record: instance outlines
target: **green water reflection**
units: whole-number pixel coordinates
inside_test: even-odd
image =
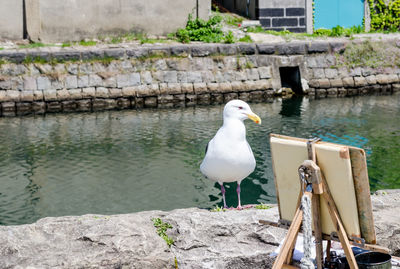
[[[111,111],[96,113],[68,114],[57,114],[34,117],[12,118],[0,118],[0,225],[31,223],[42,217],[67,215],[128,213],[145,210],[170,210],[175,208],[194,207],[211,208],[222,203],[218,185],[204,178],[199,171],[199,165],[204,155],[204,148],[221,124],[222,105],[171,110]],[[242,204],[276,202],[268,139],[270,132],[308,138],[319,136],[322,140],[357,146],[365,149],[367,153],[371,190],[386,188],[400,188],[400,95],[392,95],[320,100],[296,99],[260,104],[251,104],[252,109],[262,117],[262,126],[247,121],[248,139],[258,162],[255,172],[242,182]],[[227,204],[237,206],[235,183],[227,185]]]

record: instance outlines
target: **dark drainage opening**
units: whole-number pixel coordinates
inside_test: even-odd
[[[298,66],[294,67],[280,67],[279,70],[281,79],[281,83],[282,87],[289,88],[291,88],[294,93],[297,94],[303,94],[303,92],[301,82],[301,78],[299,68]]]

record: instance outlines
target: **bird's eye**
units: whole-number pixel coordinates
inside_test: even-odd
[[[240,109],[240,110],[244,108],[241,106],[239,106],[238,109]]]

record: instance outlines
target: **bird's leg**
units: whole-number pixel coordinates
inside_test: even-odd
[[[225,189],[223,185],[223,183],[220,183],[221,188],[221,192],[223,197],[224,208],[227,208],[225,196]]]
[[[237,209],[240,209],[238,210],[242,209],[241,205],[240,194],[241,188],[240,190],[240,185],[239,181],[237,185],[237,189],[236,192],[237,190],[238,200],[238,205]]]

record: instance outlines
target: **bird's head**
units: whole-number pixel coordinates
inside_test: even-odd
[[[250,107],[246,102],[239,100],[233,100],[231,101],[230,101],[225,105],[223,114],[224,118],[235,118],[240,120],[243,121],[248,118],[252,120],[257,124],[261,124],[261,120],[259,116],[252,112],[251,108]]]

